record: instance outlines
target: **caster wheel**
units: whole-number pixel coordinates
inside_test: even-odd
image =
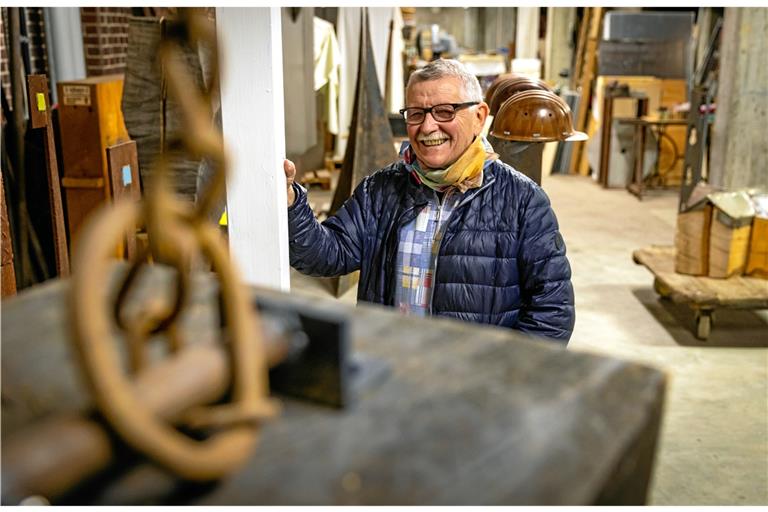
[[[701,340],[706,340],[710,333],[711,328],[712,320],[711,312],[697,312],[695,320],[696,333],[696,337]]]

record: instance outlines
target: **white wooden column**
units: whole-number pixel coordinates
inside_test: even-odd
[[[281,16],[279,7],[251,8],[217,7],[216,19],[221,71],[221,100],[223,132],[230,163],[227,184],[227,201],[229,240],[231,253],[247,283],[289,291],[290,285],[287,219],[287,202],[283,164],[285,153]]]

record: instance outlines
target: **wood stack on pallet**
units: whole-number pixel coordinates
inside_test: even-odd
[[[304,174],[301,179],[302,185],[308,188],[312,186],[318,186],[323,190],[331,190],[331,172],[326,169],[317,169],[319,170],[309,171]]]

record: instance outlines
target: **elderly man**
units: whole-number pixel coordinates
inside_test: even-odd
[[[407,314],[440,316],[507,327],[567,344],[574,325],[574,298],[565,246],[547,196],[537,184],[500,161],[481,133],[489,110],[477,79],[455,60],[436,60],[411,75],[406,90],[407,105],[402,111],[410,138],[401,150],[401,160],[365,178],[341,208],[321,224],[315,220],[302,187],[294,183],[295,167],[288,159],[283,163],[288,185],[290,264],[301,272],[315,276],[338,276],[360,269],[358,300],[390,305]]]

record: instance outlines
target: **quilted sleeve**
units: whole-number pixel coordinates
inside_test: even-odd
[[[288,217],[290,264],[301,272],[312,276],[331,277],[347,274],[360,268],[365,229],[365,222],[369,200],[367,196],[368,180],[366,179],[356,189],[353,194],[334,215],[325,220],[322,224],[316,220],[307,200],[306,191],[297,184],[293,185],[296,196],[295,202],[288,210]]]
[[[571,336],[575,321],[574,295],[571,279],[571,270],[566,255],[566,247],[559,230],[558,223],[547,196],[540,187],[534,187],[526,207],[523,211],[519,258],[522,301],[523,305],[520,315],[517,329],[530,334],[546,337],[566,344]]]

